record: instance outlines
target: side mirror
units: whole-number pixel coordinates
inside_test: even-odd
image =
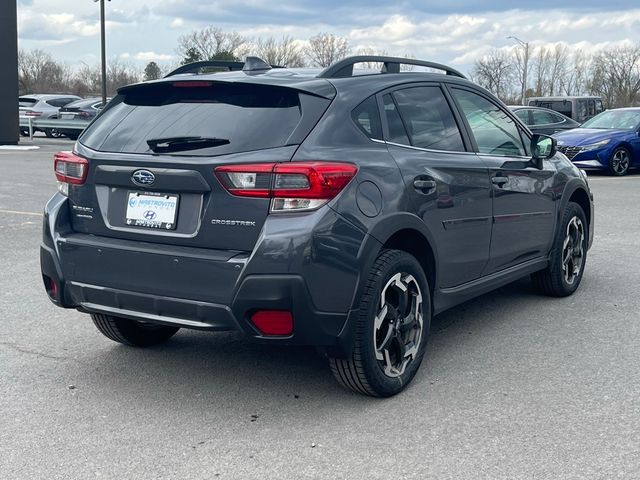
[[[539,169],[543,169],[543,161],[552,157],[557,153],[557,141],[553,138],[549,136],[540,134],[534,134],[531,139],[531,143],[532,159],[536,167]]]

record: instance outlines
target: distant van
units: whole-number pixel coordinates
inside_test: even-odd
[[[591,96],[568,96],[564,97],[531,97],[527,99],[529,106],[533,106],[547,108],[558,112],[581,123],[604,111],[603,104],[601,97]]]

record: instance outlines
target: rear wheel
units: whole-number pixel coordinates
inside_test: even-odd
[[[97,314],[90,314],[93,321],[100,332],[108,338],[116,342],[131,346],[143,347],[147,347],[159,344],[164,342],[173,336],[180,328],[144,322],[141,322],[109,315]]]
[[[580,205],[570,202],[567,206],[557,235],[555,239],[548,268],[532,275],[533,284],[543,293],[550,296],[562,297],[570,295],[576,291],[582,279],[586,260],[588,240],[588,234],[586,217]]]
[[[341,385],[358,393],[380,397],[387,397],[399,393],[411,382],[417,371],[425,353],[430,323],[431,302],[429,287],[422,267],[412,255],[400,250],[383,250],[370,271],[360,305],[356,326],[354,350],[348,359],[330,358],[330,365],[335,377]]]
[[[609,171],[612,175],[617,176],[623,176],[627,174],[629,170],[631,162],[631,154],[626,148],[622,147],[618,147],[613,152],[609,161]]]
[[[45,135],[49,138],[60,138],[63,136],[59,131],[59,130],[51,128],[48,128],[44,129],[44,131]]]

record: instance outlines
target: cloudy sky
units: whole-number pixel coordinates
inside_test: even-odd
[[[118,56],[142,67],[151,59],[164,64],[177,63],[176,49],[177,39],[181,34],[210,25],[236,31],[253,38],[288,35],[302,41],[322,31],[347,37],[353,49],[370,48],[396,54],[444,62],[468,71],[473,61],[492,48],[515,48],[507,36],[514,35],[535,45],[546,45],[562,42],[573,48],[588,51],[640,41],[640,2],[636,0],[493,0],[404,0],[394,1],[372,0],[279,0],[113,0],[107,4],[108,34],[108,57]],[[98,63],[99,57],[99,7],[91,0],[18,0],[19,39],[21,48],[38,48],[51,52],[58,59],[74,65]]]

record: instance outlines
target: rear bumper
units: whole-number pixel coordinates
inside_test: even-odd
[[[237,330],[257,341],[295,345],[313,345],[326,348],[338,355],[348,351],[353,329],[348,327],[354,314],[348,305],[343,311],[327,311],[317,307],[317,303],[304,276],[295,272],[267,274],[257,272],[256,263],[247,252],[212,250],[153,244],[101,237],[73,232],[69,227],[66,199],[55,196],[46,208],[40,254],[42,274],[47,278],[44,284],[54,282],[57,288],[48,291],[50,300],[62,308],[75,308],[84,312],[109,314],[134,320],[142,320],[187,328],[216,331]],[[263,336],[249,320],[256,310],[289,310],[295,319],[293,335],[285,337]]]

